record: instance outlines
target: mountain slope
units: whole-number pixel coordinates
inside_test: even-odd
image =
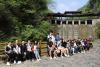
[[[84,12],[99,12],[100,10],[100,0],[89,0],[89,1],[86,5],[79,9],[80,10]]]

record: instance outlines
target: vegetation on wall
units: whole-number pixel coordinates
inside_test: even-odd
[[[98,23],[96,24],[96,28],[97,38],[99,38],[100,40],[100,23]]]

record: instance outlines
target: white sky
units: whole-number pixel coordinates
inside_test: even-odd
[[[86,4],[89,0],[53,0],[53,4],[49,5],[49,9],[54,12],[61,12],[62,13],[66,11],[76,11],[77,10]]]

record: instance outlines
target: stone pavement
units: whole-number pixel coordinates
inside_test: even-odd
[[[0,62],[0,67],[100,67],[100,43],[96,43],[95,45],[94,43],[94,47],[85,53],[79,53],[69,57],[65,57],[63,58],[59,57],[55,59],[50,60],[48,57],[42,57],[42,60],[38,62],[39,61],[26,61],[21,64],[17,65],[19,64],[13,64],[10,66],[6,66],[4,63]]]

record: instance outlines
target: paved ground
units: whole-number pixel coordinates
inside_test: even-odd
[[[29,61],[25,61],[24,63],[17,65],[19,64],[14,64],[16,65],[12,64],[11,66],[6,66],[4,63],[0,62],[0,67],[100,67],[100,43],[98,43],[94,44],[94,47],[89,51],[85,53],[81,53],[73,55],[73,56],[61,58],[53,59],[51,60],[47,57],[42,57],[42,60],[38,62],[36,61],[31,61],[33,62]]]

